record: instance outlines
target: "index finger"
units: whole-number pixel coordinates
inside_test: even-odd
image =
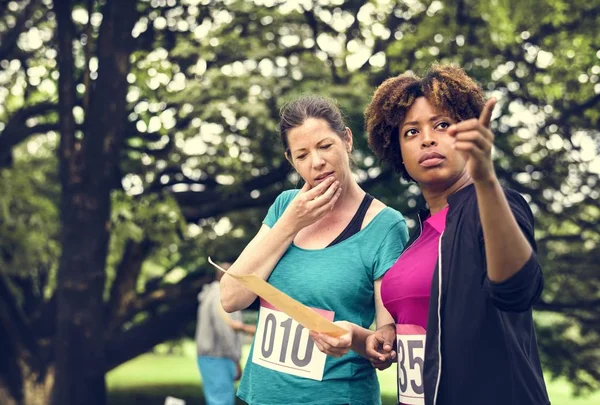
[[[366,347],[365,353],[370,361],[375,362],[385,361],[385,355],[377,351],[375,348],[371,347]]]
[[[332,176],[331,176],[326,179],[314,187],[309,190],[305,193],[308,198],[312,200],[313,199],[319,196],[325,192],[328,188],[335,180],[336,179]]]
[[[311,188],[310,184],[307,182],[306,181],[301,189],[301,191],[306,192],[310,190]]]
[[[494,107],[496,103],[496,99],[492,97],[488,100],[483,108],[483,109],[479,118],[479,123],[485,127],[489,129],[492,114]]]

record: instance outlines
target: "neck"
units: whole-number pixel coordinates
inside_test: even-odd
[[[364,197],[365,193],[356,182],[353,178],[350,178],[348,182],[342,186],[342,192],[336,204],[336,208],[340,208],[351,205],[355,205],[357,200],[361,202]]]
[[[472,179],[466,172],[449,186],[440,186],[424,185],[420,184],[421,189],[424,197],[430,210],[431,216],[442,210],[448,205],[448,196],[465,187],[473,183]]]

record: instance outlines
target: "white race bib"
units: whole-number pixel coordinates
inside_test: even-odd
[[[424,405],[424,393],[423,374],[425,343],[425,337],[426,331],[421,326],[415,325],[396,325],[397,348],[398,370],[397,376],[398,386],[398,400],[399,404],[412,405]]]
[[[262,366],[276,371],[310,379],[322,381],[327,355],[318,349],[309,335],[309,331],[284,313],[276,309],[266,301],[261,299],[261,305],[254,343],[252,362]],[[334,312],[311,308],[332,322],[334,318]]]

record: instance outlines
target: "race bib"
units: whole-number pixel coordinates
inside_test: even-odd
[[[397,378],[398,384],[398,400],[399,404],[410,405],[424,405],[423,367],[424,363],[425,337],[426,331],[421,326],[413,325],[396,325],[397,348],[398,370]]]
[[[318,349],[309,335],[309,331],[284,313],[276,309],[266,301],[261,299],[261,305],[254,343],[252,362],[267,368],[280,372],[310,379],[322,381],[327,355]],[[329,320],[333,322],[335,312],[311,308]]]

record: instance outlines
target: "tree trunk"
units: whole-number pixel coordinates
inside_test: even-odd
[[[110,193],[117,171],[119,151],[122,141],[126,107],[127,77],[132,43],[131,32],[136,19],[135,1],[108,0],[103,9],[103,21],[98,38],[98,78],[90,99],[83,136],[75,136],[75,125],[72,113],[75,102],[72,45],[74,33],[71,17],[72,5],[70,1],[56,2],[56,10],[58,27],[60,80],[59,85],[59,105],[61,136],[59,153],[62,194],[61,198],[62,250],[59,266],[57,293],[56,375],[52,401],[53,405],[102,405],[106,404],[104,322],[105,307],[103,297],[105,285],[105,269],[110,231]]]
[[[33,372],[23,361],[19,361],[21,374],[18,389],[20,390],[18,396],[14,396],[15,386],[11,389],[9,385],[15,383],[7,380],[0,377],[0,403],[3,405],[45,405],[49,404],[54,380],[54,371],[45,372],[42,376],[39,372]]]

